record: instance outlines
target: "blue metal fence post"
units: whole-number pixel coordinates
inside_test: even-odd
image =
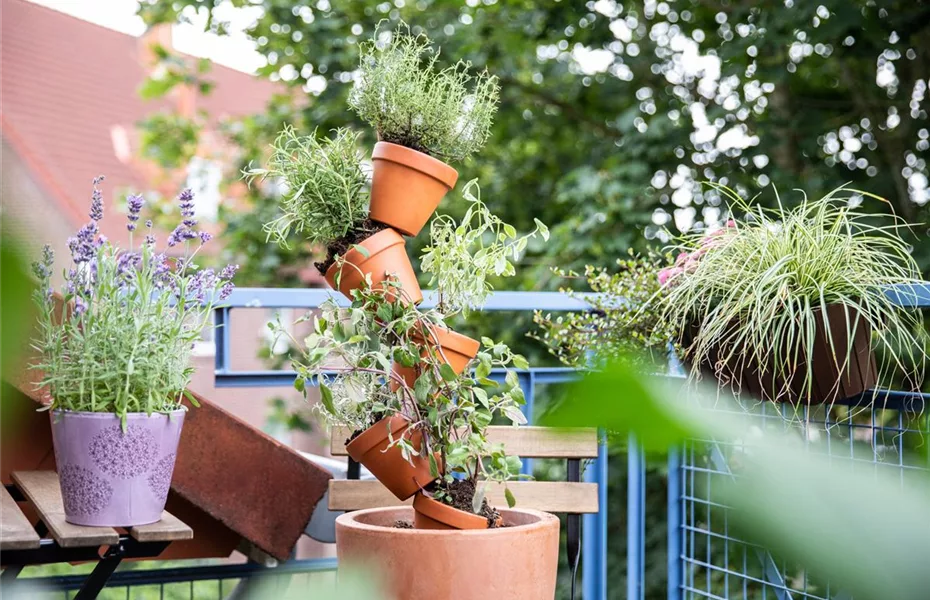
[[[582,533],[582,599],[587,600],[606,600],[607,590],[607,504],[608,460],[607,445],[602,436],[596,461],[585,470],[584,481],[598,483],[598,513],[584,515]]]
[[[644,596],[644,564],[645,492],[645,468],[644,457],[634,435],[630,434],[628,441],[627,455],[628,459],[627,474],[628,495],[627,500],[627,600],[642,600]]]
[[[681,600],[682,571],[681,554],[682,530],[682,508],[681,449],[672,447],[669,452],[668,461],[667,492],[667,600]]]

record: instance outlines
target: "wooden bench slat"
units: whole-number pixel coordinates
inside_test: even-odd
[[[596,458],[598,454],[597,430],[593,429],[561,429],[533,426],[490,426],[488,430],[488,439],[493,443],[503,443],[507,454],[527,458],[562,458],[571,459]],[[334,456],[346,456],[344,441],[351,436],[351,432],[345,426],[332,429],[330,453]]]
[[[558,513],[598,513],[598,491],[596,483],[521,481],[515,481],[507,484],[516,499],[516,508],[527,508]],[[411,503],[412,499],[402,503],[377,480],[340,480],[334,479],[329,482],[329,509],[349,511],[388,506],[398,506]],[[487,495],[490,504],[499,508],[507,508],[503,484],[490,484]]]
[[[93,527],[74,525],[66,521],[57,473],[50,471],[31,471],[27,472],[14,472],[11,477],[24,494],[33,504],[55,540],[62,547],[80,547],[118,544],[119,537],[117,532],[109,527]]]
[[[173,541],[182,540],[188,540],[193,538],[193,530],[187,525],[179,519],[167,511],[163,511],[160,521],[150,524],[132,527],[129,534],[139,542]]]
[[[0,550],[18,550],[38,548],[40,544],[40,539],[34,528],[4,486],[0,495]]]

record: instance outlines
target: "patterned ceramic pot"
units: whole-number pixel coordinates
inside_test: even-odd
[[[68,522],[79,525],[125,527],[152,523],[161,519],[170,486],[185,410],[181,409],[168,414],[128,413],[127,430],[122,430],[119,417],[110,413],[54,411],[50,414],[55,454],[66,518]]]

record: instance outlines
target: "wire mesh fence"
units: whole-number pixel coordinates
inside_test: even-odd
[[[682,448],[678,471],[669,475],[679,478],[678,518],[669,520],[677,523],[678,566],[679,590],[669,595],[689,600],[700,598],[733,600],[851,600],[839,583],[821,580],[800,565],[774,556],[766,549],[742,538],[732,530],[730,508],[715,499],[714,487],[737,476],[752,451],[752,440],[770,429],[791,430],[804,440],[809,452],[825,453],[832,464],[854,470],[887,471],[899,476],[902,486],[908,470],[926,470],[930,461],[930,442],[926,418],[915,404],[923,404],[922,397],[891,396],[868,397],[842,405],[797,408],[767,403],[733,412],[748,413],[750,424],[744,438],[725,442],[716,440],[694,440]],[[830,532],[808,532],[815,536]]]

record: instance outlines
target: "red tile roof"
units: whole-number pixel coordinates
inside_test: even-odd
[[[132,133],[137,123],[155,111],[174,108],[173,100],[143,101],[137,93],[148,73],[140,38],[114,31],[23,0],[2,0],[2,135],[29,167],[36,181],[53,197],[76,227],[86,221],[92,177],[103,173],[107,178],[105,193],[152,190],[158,187],[138,169],[116,157],[111,130],[117,125]],[[275,90],[271,82],[216,64],[206,77],[216,85],[209,95],[197,99],[197,108],[205,108],[212,120],[261,112]],[[112,209],[102,228],[111,239],[121,240],[125,229],[123,215]],[[112,194],[106,201],[108,207],[115,206]]]

